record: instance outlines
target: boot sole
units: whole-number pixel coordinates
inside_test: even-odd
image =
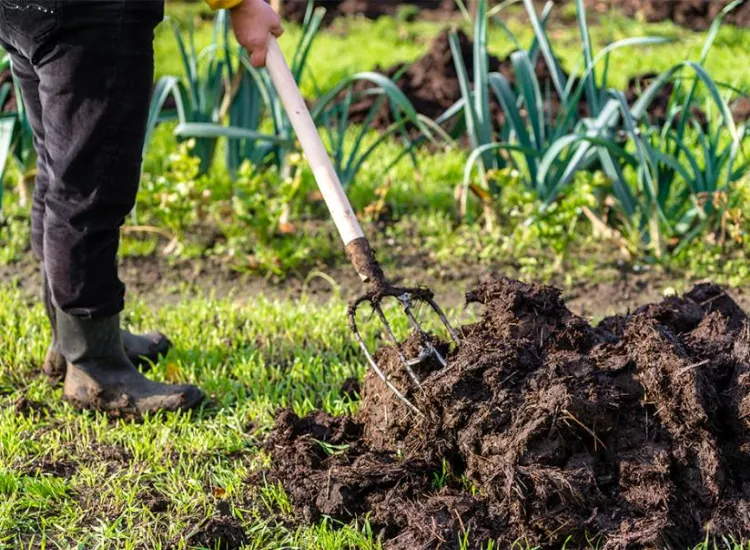
[[[160,408],[144,411],[140,411],[133,403],[130,397],[124,394],[112,399],[106,399],[98,398],[91,402],[84,401],[74,396],[63,395],[63,400],[68,403],[74,408],[78,410],[94,410],[103,413],[112,418],[120,418],[130,420],[137,420],[141,418],[143,414],[153,414],[186,412],[195,408],[205,400],[205,393],[196,387],[191,399],[178,407],[170,408]]]

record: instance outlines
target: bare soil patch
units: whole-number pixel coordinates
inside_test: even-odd
[[[587,5],[597,13],[605,13],[615,9],[630,17],[641,17],[650,22],[671,21],[681,26],[698,31],[706,30],[721,10],[729,4],[731,0],[587,0]],[[420,0],[404,3],[393,0],[318,0],[315,4],[326,7],[328,19],[332,19],[339,16],[356,15],[371,18],[395,14],[402,3],[420,9],[419,17],[449,19],[455,17],[458,11],[454,0]],[[285,0],[282,15],[290,21],[302,21],[307,4],[306,0]],[[745,2],[726,18],[726,23],[743,28],[750,28],[750,2]],[[560,5],[573,0],[554,0]]]
[[[199,528],[191,533],[186,537],[190,544],[195,546],[220,550],[236,550],[243,547],[249,541],[240,521],[233,517],[225,516],[219,516],[208,519]]]
[[[574,548],[592,541],[601,548],[689,547],[702,541],[707,528],[712,535],[750,538],[750,319],[722,288],[708,283],[695,286],[689,293],[638,308],[630,314],[610,317],[595,326],[568,310],[558,289],[502,278],[487,282],[465,296],[484,311],[478,322],[460,328],[462,345],[450,354],[447,369],[428,364],[420,374],[427,377],[421,392],[408,384],[393,347],[380,349],[379,362],[426,416],[418,417],[398,401],[374,375],[365,378],[360,416],[332,418],[320,412],[301,419],[289,411],[282,411],[266,444],[274,462],[266,478],[283,483],[303,522],[314,522],[325,515],[347,523],[368,513],[373,529],[385,539],[387,548],[455,548],[468,532],[472,549],[491,538],[506,547],[519,538],[544,548],[559,548],[571,535]],[[416,341],[405,343],[403,352],[413,357]]]
[[[644,17],[647,21],[656,22],[669,20],[679,25],[695,30],[700,31],[708,29],[715,18],[732,0],[622,0],[612,1],[592,0],[601,9],[615,8],[621,10],[627,15]],[[742,28],[750,28],[750,2],[745,1],[726,17],[725,22]]]

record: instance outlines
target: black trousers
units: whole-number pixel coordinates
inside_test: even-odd
[[[123,310],[125,289],[118,276],[117,261],[120,228],[134,204],[138,187],[146,123],[153,80],[153,30],[164,17],[163,0],[0,0],[0,44],[11,56],[14,75],[19,83],[39,158],[32,210],[32,248],[46,272],[54,304],[68,314],[87,318],[112,316]]]

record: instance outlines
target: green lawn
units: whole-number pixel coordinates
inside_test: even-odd
[[[269,511],[288,508],[279,489],[248,482],[248,478],[265,462],[258,446],[278,407],[293,407],[300,415],[321,408],[335,414],[355,412],[358,405],[339,393],[345,378],[363,374],[363,363],[344,321],[345,304],[340,299],[316,305],[306,299],[273,302],[255,297],[248,301],[201,299],[154,311],[141,302],[130,305],[125,322],[136,330],[159,325],[174,341],[176,346],[153,370],[156,379],[199,383],[210,399],[194,413],[144,419],[142,423],[108,421],[103,415],[78,413],[61,401],[61,389],[52,389],[38,371],[50,336],[41,306],[29,307],[18,291],[0,286],[0,324],[3,328],[3,349],[0,364],[0,548],[96,548],[151,549],[192,547],[186,537],[206,519],[229,513],[238,520],[252,538],[249,548],[366,548],[371,542],[355,529],[331,530],[329,525],[300,531],[283,526],[284,515],[268,518]]]

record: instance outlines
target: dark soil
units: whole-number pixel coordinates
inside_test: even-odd
[[[745,121],[750,120],[750,97],[741,97],[733,102],[731,106],[732,110],[732,114],[736,121],[741,122]]]
[[[750,538],[750,319],[724,291],[711,283],[698,285],[685,295],[638,308],[632,314],[609,317],[595,327],[568,310],[558,290],[502,278],[483,284],[466,296],[468,304],[478,304],[484,311],[477,323],[460,328],[461,346],[450,354],[446,370],[433,363],[422,367],[423,391],[408,385],[393,347],[382,348],[377,355],[380,365],[426,415],[419,418],[395,398],[375,375],[366,376],[359,418],[333,418],[320,412],[301,419],[290,411],[282,411],[266,444],[274,463],[266,478],[283,483],[303,522],[315,522],[325,514],[346,523],[367,514],[376,533],[384,537],[386,548],[455,548],[468,531],[471,549],[491,539],[504,548],[521,537],[530,545],[557,549],[570,537],[569,548],[598,543],[598,548],[689,548],[704,539],[706,528],[714,536]],[[402,347],[406,356],[414,356],[419,345],[413,338]]]
[[[362,16],[372,19],[385,15],[393,15],[405,6],[412,6],[421,11],[420,18],[427,13],[448,18],[458,10],[454,0],[415,0],[408,2],[401,2],[397,0],[317,0],[314,5],[326,8],[326,16],[329,21],[338,16]],[[282,5],[282,16],[289,21],[302,22],[307,8],[307,0],[285,0]]]
[[[613,10],[617,10],[631,17],[640,16],[651,22],[670,21],[690,29],[700,31],[708,29],[713,20],[731,0],[587,0],[587,4],[596,12],[603,13]],[[457,10],[454,0],[420,0],[404,3],[393,0],[318,0],[315,4],[326,7],[329,20],[338,16],[357,15],[372,18],[395,14],[402,3],[420,9],[419,17],[440,17],[446,19],[456,16]],[[750,1],[746,1],[725,19],[725,23],[744,28],[750,27]],[[302,21],[307,4],[306,0],[285,0],[283,7],[283,16],[290,21]],[[559,5],[573,0],[554,0]]]
[[[211,518],[203,524],[199,530],[187,536],[191,545],[206,548],[218,550],[235,550],[240,548],[249,542],[240,521],[232,517],[224,516]]]
[[[43,403],[36,401],[30,400],[24,397],[20,397],[14,404],[15,414],[25,417],[30,417],[38,415],[41,416],[45,416],[49,414],[49,408]]]
[[[15,90],[13,86],[13,81],[10,69],[6,69],[0,72],[0,87],[7,83],[11,85],[9,93],[3,104],[0,107],[0,112],[7,113],[15,112],[17,109],[17,103],[15,95]]]
[[[56,477],[68,479],[77,472],[77,466],[73,463],[66,460],[53,460],[46,457],[34,460],[31,464],[25,468],[24,475],[34,477],[40,474],[49,475]]]
[[[169,499],[167,498],[153,487],[151,486],[146,489],[139,497],[144,506],[153,513],[156,514],[167,512],[169,508]]]
[[[679,25],[695,30],[707,30],[715,18],[732,0],[618,0],[608,3],[630,16],[641,15],[648,21],[655,22],[670,20]],[[746,1],[726,17],[725,23],[744,28],[750,27],[750,2]],[[595,1],[600,4],[608,4],[599,0]]]

